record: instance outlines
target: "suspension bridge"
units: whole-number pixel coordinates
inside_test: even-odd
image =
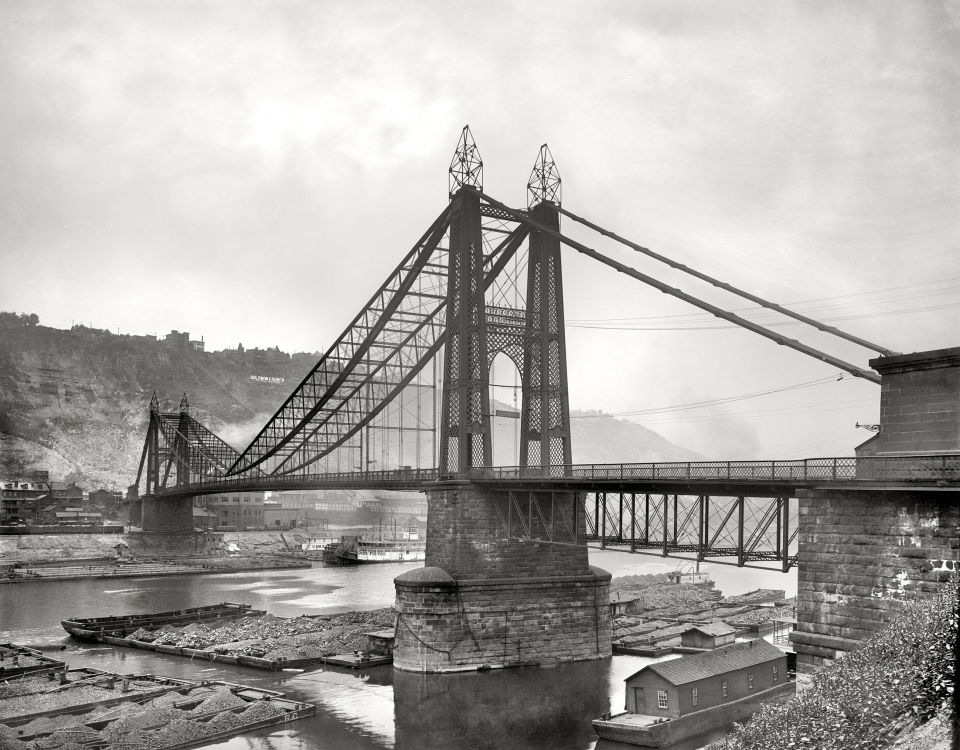
[[[609,575],[587,564],[588,543],[632,552],[801,570],[801,636],[796,643],[812,665],[850,647],[857,629],[837,624],[836,612],[889,590],[880,571],[871,586],[824,601],[818,532],[852,525],[834,521],[866,498],[902,521],[903,503],[955,518],[960,488],[960,349],[902,355],[685,266],[563,208],[561,179],[549,149],[541,146],[527,185],[527,207],[512,208],[484,192],[482,159],[468,127],[464,128],[449,168],[449,201],[350,323],[244,450],[234,448],[193,417],[185,396],[177,410],[163,410],[155,394],[136,481],[144,531],[185,531],[192,527],[192,498],[206,494],[255,490],[354,489],[420,490],[428,495],[427,566],[397,578],[397,666],[402,669],[442,671],[540,661],[597,658],[610,653],[606,608]],[[777,344],[881,386],[881,431],[849,457],[785,460],[583,465],[572,462],[561,251],[563,247]],[[865,366],[850,363],[672,286],[560,232],[561,217],[716,288],[861,348],[874,357]],[[494,466],[490,368],[500,354],[512,361],[520,375],[518,465]],[[957,547],[935,542],[925,561],[955,560]],[[882,613],[865,624],[867,631],[882,621]],[[901,529],[900,538],[927,538]]]

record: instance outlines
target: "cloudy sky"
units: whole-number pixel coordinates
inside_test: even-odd
[[[135,334],[187,330],[213,348],[277,345],[288,351],[325,349],[441,209],[447,194],[446,170],[461,127],[468,122],[485,161],[485,190],[510,205],[524,205],[524,185],[540,144],[548,141],[564,181],[564,207],[681,262],[901,352],[960,345],[960,1],[811,1],[435,2],[4,0],[0,17],[0,309],[37,313],[44,324],[67,328],[75,321]],[[696,451],[719,457],[844,455],[869,435],[853,423],[877,421],[878,388],[834,369],[700,313],[571,252],[564,259],[572,406],[621,414],[776,391],[699,408],[631,416]],[[564,223],[565,231],[623,260],[733,310],[748,307]],[[777,329],[861,365],[874,354],[791,325]]]

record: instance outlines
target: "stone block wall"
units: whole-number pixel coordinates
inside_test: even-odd
[[[145,532],[175,532],[179,533],[192,532],[194,527],[193,518],[193,497],[171,498],[155,498],[151,496],[144,496],[142,500],[142,516],[141,529]]]
[[[870,449],[878,453],[928,453],[960,451],[960,347],[879,358],[870,361],[870,365],[881,374],[881,430]]]
[[[589,565],[586,545],[582,541],[585,529],[582,497],[574,493],[553,496],[543,494],[539,512],[520,494],[514,504],[508,493],[485,489],[464,480],[439,483],[427,491],[428,517],[425,567],[395,578],[398,617],[394,661],[396,669],[423,672],[449,672],[537,663],[544,664],[602,658],[612,654],[609,618],[609,574]],[[555,520],[553,542],[547,539],[546,528],[552,513]]]
[[[960,490],[905,490],[901,489],[837,490],[822,489],[800,492],[799,502],[798,625],[791,637],[798,656],[798,670],[807,672],[832,661],[888,622],[902,603],[914,597],[928,595],[960,568]]]
[[[589,569],[586,544],[574,545],[572,537],[565,544],[555,544],[544,540],[516,538],[519,522],[514,520],[514,538],[508,538],[504,521],[510,513],[518,513],[518,508],[508,508],[509,493],[486,490],[465,481],[443,483],[428,491],[428,521],[425,565],[443,569],[457,580],[492,578],[523,578],[532,576],[585,575]],[[556,516],[562,511],[581,539],[586,532],[582,498],[572,492],[557,497]],[[546,537],[539,514],[530,510],[521,494],[518,501],[532,537]],[[550,503],[549,495],[543,495],[543,504]]]
[[[608,604],[610,573],[591,567],[582,575],[456,581],[443,569],[426,566],[395,578],[397,617],[394,665],[399,670],[425,672],[451,672],[532,664],[547,664],[604,658],[611,655],[609,608]]]

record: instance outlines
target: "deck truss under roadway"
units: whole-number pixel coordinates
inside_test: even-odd
[[[503,534],[509,538],[541,540],[559,544],[591,544],[596,547],[626,552],[771,569],[771,563],[779,563],[782,571],[787,572],[797,562],[797,502],[789,497],[723,497],[706,495],[652,494],[595,492],[519,491],[512,490],[496,494],[493,499]]]

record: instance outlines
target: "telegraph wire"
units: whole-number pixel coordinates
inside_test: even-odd
[[[587,320],[580,322],[567,321],[564,327],[591,330],[623,330],[646,331],[689,331],[731,329],[739,327],[731,324],[707,325],[642,325],[596,325]],[[874,318],[960,308],[960,303],[945,303],[945,304],[878,312],[870,312],[840,316],[829,316],[824,319],[832,322],[869,318]],[[799,325],[799,321],[775,321],[762,323],[769,327],[778,327]],[[645,320],[645,317],[635,319],[620,319],[625,321],[634,320]],[[710,319],[704,315],[703,320]],[[696,323],[694,319],[689,323]]]
[[[793,306],[806,307],[818,302],[839,301],[825,306],[816,306],[815,310],[822,310],[871,304],[871,300],[857,301],[852,298],[882,295],[882,301],[899,301],[916,298],[926,298],[932,295],[948,294],[960,288],[957,282],[960,277],[946,277],[946,278],[920,284],[887,287],[871,291],[793,301],[788,303]],[[691,319],[695,320],[712,319],[712,316],[697,312],[657,316],[645,316],[584,319],[568,319],[568,322],[580,323],[655,320]],[[766,312],[762,307],[754,305],[737,308],[732,308],[730,312],[748,312],[753,311]],[[890,295],[885,293],[905,289],[917,289],[915,293]],[[921,290],[925,287],[942,285],[949,285],[942,289]]]
[[[594,415],[583,415],[577,418],[598,418],[610,416],[616,417],[631,416],[638,416],[648,414],[657,414],[701,408],[717,405],[789,391],[805,388],[846,379],[844,372],[834,376],[830,376],[765,390],[723,397],[716,399],[669,406]]]

